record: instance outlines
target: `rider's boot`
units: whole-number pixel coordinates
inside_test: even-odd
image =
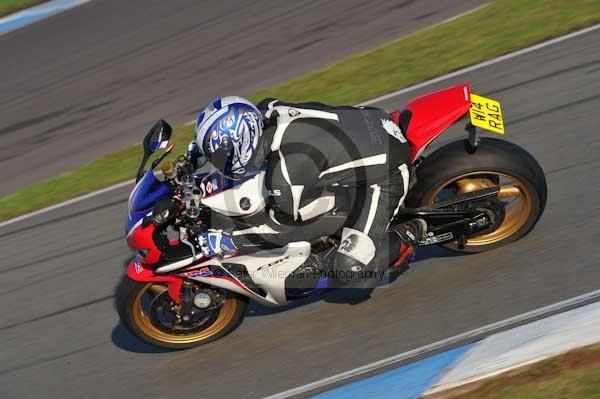
[[[427,231],[427,224],[425,220],[418,218],[390,227],[389,231],[397,236],[400,240],[400,251],[399,256],[394,263],[394,267],[401,267],[407,265],[410,260],[413,256],[415,252],[415,248],[424,237]]]

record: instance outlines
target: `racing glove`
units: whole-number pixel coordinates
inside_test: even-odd
[[[228,234],[218,230],[210,230],[196,236],[196,242],[202,253],[205,258],[211,258],[216,256],[225,255],[236,253],[238,249],[233,242],[232,237]]]

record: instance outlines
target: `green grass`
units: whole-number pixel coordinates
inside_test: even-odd
[[[0,17],[10,14],[29,7],[48,1],[49,0],[0,0]]]
[[[416,32],[399,40],[379,47],[374,50],[349,58],[337,64],[268,89],[261,90],[253,96],[253,100],[272,97],[293,101],[317,100],[333,104],[354,104],[445,73],[519,49],[600,21],[600,0],[496,0],[483,9],[442,25]]]
[[[10,195],[0,198],[0,220],[4,220],[87,193],[124,181],[134,178],[141,159],[142,151],[141,144],[128,147],[110,155],[100,158],[54,178],[31,185]],[[167,159],[172,158],[178,153],[184,152],[193,136],[193,126],[178,128],[171,141],[177,147]]]
[[[600,346],[594,346],[575,351],[537,363],[509,373],[492,378],[481,383],[476,383],[471,390],[440,395],[439,397],[457,399],[478,399],[482,398],[491,399],[550,399],[554,398],[587,399],[600,398]]]
[[[337,64],[268,89],[261,90],[251,97],[254,101],[271,96],[290,101],[305,101],[312,100],[335,104],[350,104],[390,92],[415,83],[569,32],[600,21],[600,0],[496,0],[483,9],[450,22],[417,32],[368,52],[351,57]],[[13,194],[0,199],[0,220],[4,220],[90,192],[133,177],[137,168],[141,149],[139,145],[124,149],[77,168],[70,172],[51,179],[28,186]],[[176,132],[177,141],[182,144],[191,138],[192,127],[177,127]],[[185,149],[186,145],[179,145],[180,153]]]

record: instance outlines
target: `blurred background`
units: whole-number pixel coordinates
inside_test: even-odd
[[[24,220],[0,224],[0,295],[5,308],[0,319],[0,395],[4,398],[73,397],[156,397],[190,395],[220,398],[260,398],[598,288],[599,230],[597,226],[600,173],[598,167],[600,144],[596,138],[600,100],[600,30],[596,30],[485,66],[447,76],[451,72],[599,23],[600,3],[596,0],[414,0],[254,1],[132,0],[52,1],[0,0],[0,170],[4,171],[0,192],[0,220],[5,220],[134,178],[140,152],[138,144],[157,118],[165,118],[175,127],[179,152],[184,151],[197,112],[216,96],[239,95],[257,99],[271,95],[286,100],[357,104],[436,77],[446,77],[376,101],[371,104],[393,111],[418,95],[467,81],[476,92],[502,101],[507,124],[506,139],[528,149],[544,167],[550,192],[546,213],[532,234],[505,250],[458,258],[438,249],[424,252],[410,269],[388,289],[377,290],[369,301],[356,305],[328,296],[276,310],[253,306],[243,326],[216,344],[179,353],[163,352],[138,342],[121,327],[112,304],[114,289],[131,255],[122,235],[129,184]],[[458,127],[447,138],[463,137]],[[40,2],[46,9],[26,9]]]

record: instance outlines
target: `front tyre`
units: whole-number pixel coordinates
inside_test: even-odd
[[[498,198],[504,207],[505,215],[503,222],[494,230],[478,236],[469,237],[466,242],[464,248],[460,248],[456,242],[442,245],[451,250],[469,253],[481,252],[500,247],[517,240],[526,235],[536,224],[544,209],[547,196],[547,188],[544,173],[535,159],[521,147],[506,141],[483,137],[475,153],[469,153],[466,140],[453,142],[437,150],[424,160],[417,170],[417,183],[408,196],[406,202],[409,207],[431,206],[437,202],[462,194],[486,188],[500,186]]]
[[[195,308],[193,316],[186,321],[177,316],[178,305],[172,302],[168,294],[166,285],[159,283],[145,283],[137,282],[125,277],[117,289],[116,300],[116,306],[122,323],[131,333],[140,339],[152,345],[170,349],[185,349],[205,344],[220,338],[232,331],[240,324],[244,317],[248,299],[230,291],[223,291],[224,298],[220,306],[205,311]]]

